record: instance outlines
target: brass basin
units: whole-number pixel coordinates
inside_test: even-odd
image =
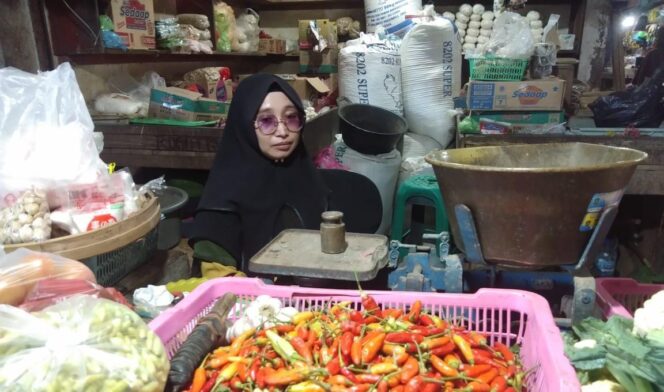
[[[536,268],[577,263],[589,239],[591,231],[581,231],[583,222],[588,230],[587,220],[591,199],[603,198],[618,203],[638,164],[647,158],[647,154],[638,150],[583,143],[552,143],[480,147],[435,151],[425,158],[433,166],[443,196],[457,246],[464,251],[454,206],[465,204],[473,214],[483,255],[487,262],[500,265]]]

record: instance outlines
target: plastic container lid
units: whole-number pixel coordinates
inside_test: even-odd
[[[160,210],[162,214],[169,214],[177,210],[183,206],[188,201],[188,197],[187,193],[183,190],[175,187],[169,186],[165,186],[163,190],[155,191],[155,193],[159,200],[160,206]]]

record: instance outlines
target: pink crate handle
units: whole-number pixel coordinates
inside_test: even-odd
[[[597,305],[602,312],[604,317],[608,318],[614,315],[618,315],[628,318],[633,318],[633,310],[628,309],[615,298],[617,296],[634,296],[647,297],[651,296],[657,292],[664,289],[664,284],[643,284],[629,278],[596,278]]]
[[[537,367],[531,389],[535,391],[579,391],[580,387],[573,368],[565,356],[560,332],[556,326],[547,301],[539,295],[525,291],[494,289],[480,289],[476,294],[450,294],[411,292],[367,291],[380,304],[408,304],[418,299],[422,301],[425,308],[438,307],[472,309],[478,313],[498,310],[523,313],[518,338],[522,345],[522,352],[525,367]],[[174,338],[184,339],[189,332],[185,330],[186,326],[203,314],[211,303],[226,292],[231,292],[239,296],[248,296],[267,295],[293,301],[299,299],[332,299],[336,301],[348,299],[359,301],[359,293],[351,290],[304,288],[297,286],[285,286],[267,285],[258,279],[246,278],[217,278],[204,283],[174,307],[164,312],[148,325],[166,344]],[[489,332],[499,338],[509,336],[511,331],[506,331]],[[536,352],[540,357],[533,358]],[[476,326],[483,324],[476,321]]]

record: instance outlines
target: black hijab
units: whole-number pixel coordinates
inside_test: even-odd
[[[284,207],[292,207],[305,228],[318,229],[320,222],[320,215],[326,208],[328,191],[305,150],[301,135],[297,147],[287,159],[280,163],[275,163],[260,151],[254,125],[256,116],[267,94],[273,91],[281,91],[287,96],[304,118],[304,110],[300,99],[294,90],[281,78],[268,74],[256,74],[242,81],[233,97],[223,135],[198,209],[235,213],[240,216],[242,251],[244,258],[248,260],[273,238],[280,214]],[[206,237],[213,239],[225,233],[206,233]],[[206,228],[198,227],[199,232]]]

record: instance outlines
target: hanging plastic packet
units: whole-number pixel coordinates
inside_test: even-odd
[[[126,52],[127,48],[122,39],[118,34],[114,32],[114,26],[112,20],[106,15],[101,15],[99,19],[102,39],[105,48],[111,48],[120,49]]]

